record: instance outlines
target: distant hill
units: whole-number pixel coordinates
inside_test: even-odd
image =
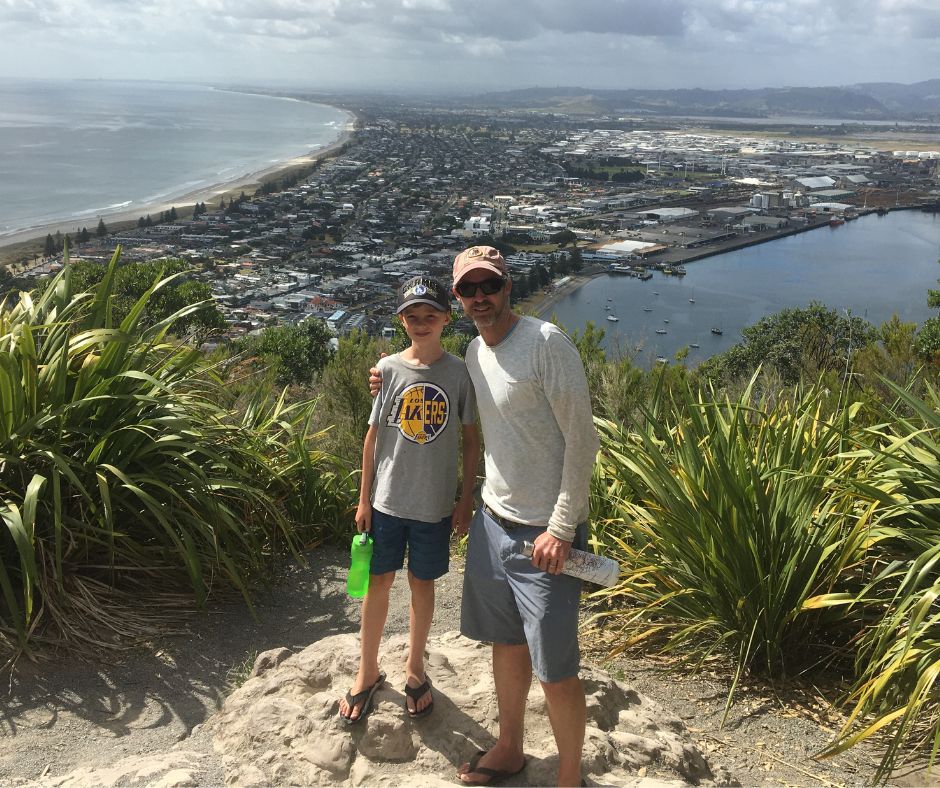
[[[670,90],[599,90],[576,87],[530,88],[483,94],[476,99],[480,105],[505,108],[523,108],[571,114],[705,115],[719,117],[768,117],[792,115],[865,120],[940,120],[940,78],[908,85],[893,83],[867,83],[837,87],[798,87],[737,90],[678,89]]]

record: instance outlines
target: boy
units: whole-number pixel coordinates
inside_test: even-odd
[[[381,392],[375,399],[363,448],[360,499],[355,518],[358,532],[371,531],[374,541],[369,588],[362,606],[360,667],[353,686],[340,703],[339,715],[348,725],[360,722],[372,711],[374,695],[386,678],[378,667],[378,652],[388,610],[389,594],[397,570],[402,568],[406,546],[408,550],[408,576],[411,593],[409,653],[406,665],[405,708],[411,718],[424,717],[434,708],[431,684],[424,668],[424,653],[434,608],[434,580],[448,572],[450,529],[465,535],[472,515],[473,490],[480,449],[473,388],[464,362],[444,351],[439,338],[450,319],[450,296],[441,282],[425,277],[414,277],[399,288],[397,313],[411,342],[410,347],[379,362],[383,375]],[[457,474],[458,419],[463,431],[463,477],[458,504],[453,503]]]

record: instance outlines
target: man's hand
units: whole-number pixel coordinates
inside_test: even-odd
[[[382,382],[382,375],[376,366],[369,369],[369,387],[371,396],[375,398],[381,390]],[[382,352],[379,358],[383,358],[387,356],[386,352]]]
[[[551,535],[546,531],[539,535],[534,542],[534,548],[531,560],[532,564],[543,571],[556,575],[562,573],[571,548],[571,543],[559,539]]]

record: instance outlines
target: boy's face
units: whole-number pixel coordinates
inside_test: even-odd
[[[402,322],[405,330],[410,339],[415,343],[433,341],[439,342],[441,334],[444,328],[450,321],[450,315],[427,304],[416,304],[408,307],[399,314],[399,318]]]

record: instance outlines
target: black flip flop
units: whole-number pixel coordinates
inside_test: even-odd
[[[406,711],[411,719],[416,719],[424,717],[431,713],[434,703],[430,679],[425,673],[425,681],[417,687],[412,688],[406,684],[404,688],[405,695],[413,701],[416,709],[419,699],[429,692],[431,692],[432,698],[430,703],[423,709],[419,711],[413,711],[408,708],[407,701],[404,703]]]
[[[481,751],[476,752],[469,762],[467,771],[461,774],[467,774],[474,773],[486,777],[487,779],[475,782],[460,780],[464,785],[497,785],[519,774],[526,768],[527,762],[525,758],[521,767],[515,771],[511,771],[479,766],[480,760],[486,755],[488,751]]]
[[[384,682],[386,678],[386,674],[380,673],[376,682],[369,687],[354,695],[349,692],[346,693],[345,699],[350,709],[360,706],[359,716],[355,718],[346,717],[340,711],[339,716],[346,725],[354,725],[359,723],[364,720],[373,709],[373,699],[375,694]]]

